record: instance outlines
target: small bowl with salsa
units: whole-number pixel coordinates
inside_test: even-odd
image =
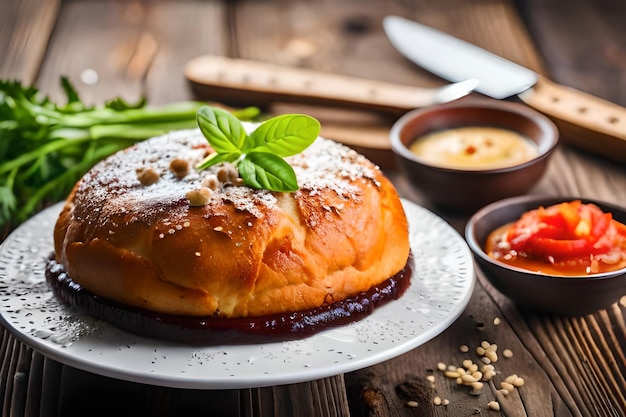
[[[399,165],[414,186],[437,206],[464,211],[473,211],[489,203],[505,198],[525,194],[538,182],[545,172],[550,157],[558,142],[558,129],[549,119],[536,111],[522,104],[489,99],[469,98],[455,102],[412,111],[400,118],[393,126],[390,133],[391,146]]]
[[[600,201],[588,199],[538,196],[521,196],[495,202],[479,210],[471,217],[466,226],[465,237],[483,273],[493,286],[520,306],[542,312],[566,315],[585,315],[609,306],[626,294],[626,208]]]

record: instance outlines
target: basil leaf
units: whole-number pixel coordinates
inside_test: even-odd
[[[263,152],[252,152],[247,154],[239,163],[238,167],[239,173],[245,184],[252,188],[263,189],[281,192],[294,191],[298,189],[297,179],[293,168],[283,159],[275,154]]]
[[[196,169],[203,170],[217,164],[224,162],[233,162],[241,156],[241,152],[221,153],[215,152],[204,159],[201,163],[197,165]]]
[[[245,184],[253,188],[282,192],[298,190],[298,184],[294,169],[282,158],[300,153],[316,140],[320,131],[320,123],[310,116],[299,114],[277,116],[263,123],[249,135],[236,117],[224,110],[204,106],[197,111],[197,119],[200,130],[216,152],[200,163],[197,168],[204,169],[224,161],[233,162]]]
[[[243,152],[250,151],[268,152],[283,157],[291,156],[301,152],[313,143],[318,136],[320,131],[320,122],[310,116],[299,114],[288,114],[275,117],[264,122],[254,131],[250,134],[249,139]]]
[[[230,153],[239,152],[242,148],[246,138],[247,134],[240,121],[232,114],[224,110],[207,106],[203,106],[197,110],[197,120],[199,128],[212,147],[219,153]]]

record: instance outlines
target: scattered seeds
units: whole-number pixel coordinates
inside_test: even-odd
[[[478,380],[471,375],[469,374],[465,374],[461,376],[461,380],[465,383],[470,384],[477,381]]]
[[[480,369],[483,374],[482,380],[484,381],[488,381],[490,380],[496,375],[495,368],[493,365],[487,364],[489,365],[485,365]]]
[[[518,378],[517,374],[511,374],[505,378],[505,382],[510,383],[508,384],[513,384]]]
[[[418,402],[416,401],[408,401],[406,404],[408,407],[415,408],[419,406]]]
[[[499,317],[495,317],[493,321],[493,324],[497,326],[498,325],[501,323],[501,319]]]
[[[485,385],[481,382],[480,382],[476,381],[478,382],[473,382],[471,385],[473,390],[482,390],[482,389],[484,386]]]
[[[510,382],[503,381],[500,385],[501,388],[508,391],[508,392],[512,392],[514,389],[515,388],[513,384],[509,383]]]
[[[445,377],[455,380],[457,384],[467,386],[471,388],[470,395],[480,396],[485,382],[490,381],[495,377],[497,373],[494,365],[498,360],[498,345],[490,342],[486,340],[482,340],[475,350],[476,354],[479,356],[480,362],[475,362],[468,358],[463,360],[461,366],[447,365],[443,362],[438,362],[437,369],[442,372]],[[511,374],[504,379],[500,384],[500,388],[496,393],[496,399],[501,399],[516,389],[524,385],[524,379],[515,374]],[[488,403],[489,410],[499,411],[501,406],[499,402],[494,400]],[[441,397],[435,397],[433,401],[435,405],[449,404],[449,400],[442,400]],[[506,358],[512,358],[513,352],[509,349],[504,349],[501,354]],[[470,351],[470,347],[465,344],[459,345],[459,351],[466,353]],[[434,384],[435,378],[433,375],[428,375],[427,380]],[[502,322],[497,316],[494,320],[494,325],[498,325]]]
[[[499,411],[500,409],[500,404],[496,401],[490,401],[487,405],[490,410]]]
[[[460,376],[460,374],[458,372],[454,371],[446,370],[444,373],[445,376],[452,379],[459,378]]]

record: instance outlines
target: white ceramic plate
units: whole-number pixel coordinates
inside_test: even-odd
[[[463,238],[443,220],[427,210],[407,201],[403,201],[410,228],[410,239],[413,258],[411,285],[402,297],[379,308],[366,318],[350,325],[325,331],[301,340],[254,345],[203,347],[184,345],[144,338],[122,331],[59,304],[47,286],[44,275],[45,260],[53,251],[52,229],[62,206],[58,204],[38,214],[13,232],[0,247],[0,321],[21,341],[58,362],[101,375],[135,382],[172,387],[202,389],[220,389],[247,388],[303,382],[349,372],[385,361],[411,350],[433,338],[444,330],[462,313],[470,298],[474,283],[474,272],[471,254]]]

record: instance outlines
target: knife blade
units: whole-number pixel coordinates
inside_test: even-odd
[[[409,60],[432,73],[450,81],[456,81],[470,78],[479,80],[476,91],[497,99],[516,97],[526,104],[551,118],[557,124],[563,140],[582,149],[601,155],[618,162],[626,162],[626,108],[575,89],[558,84],[527,69],[470,43],[456,38],[448,34],[404,18],[397,16],[386,16],[383,21],[383,27],[392,45]]]

